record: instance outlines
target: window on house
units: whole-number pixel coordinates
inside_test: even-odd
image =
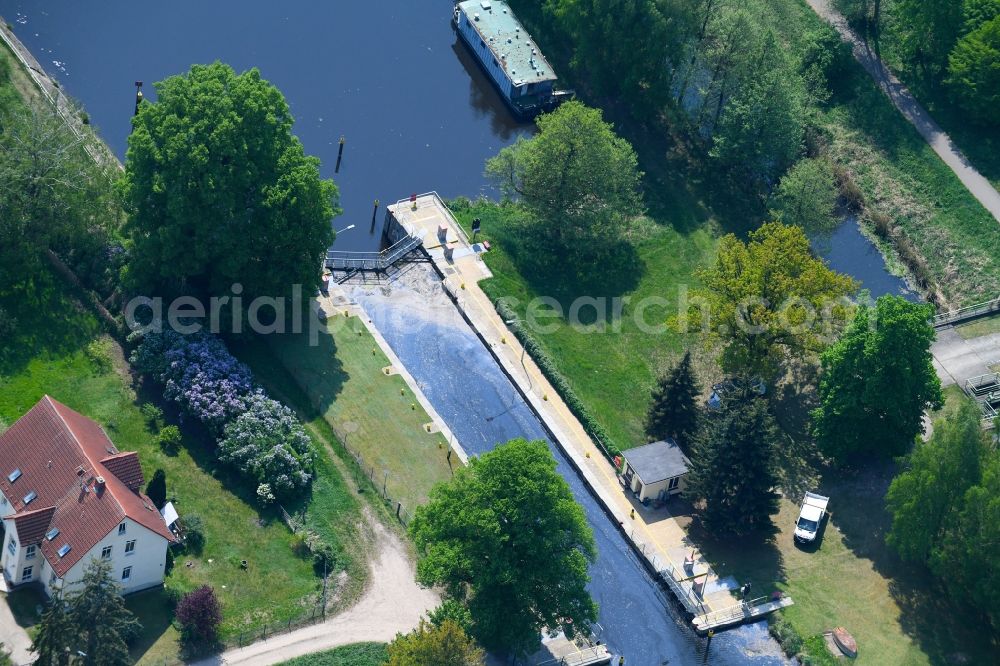
[[[668,490],[675,490],[679,486],[679,482],[680,478],[678,477],[674,477],[669,480]]]
[[[131,540],[126,542],[125,549],[125,554],[128,555],[133,553],[135,549],[136,540]]]
[[[120,536],[125,534],[126,532],[126,524],[127,523],[123,522],[119,525],[118,530],[118,535]]]
[[[26,550],[26,559],[33,559],[36,554],[36,545],[29,545]]]
[[[54,528],[46,533],[46,538],[49,542],[53,540],[59,535],[60,531],[58,528]]]
[[[22,571],[21,582],[26,582],[31,580],[33,573],[33,566],[26,566]]]
[[[22,474],[21,470],[19,468],[14,470],[8,475],[8,479],[10,483],[14,483]]]
[[[16,555],[17,549],[17,544],[13,536],[8,543],[8,550],[11,556]]]
[[[50,587],[54,586],[58,580],[57,576],[54,571],[50,574],[49,585]]]
[[[131,566],[124,568],[122,574],[122,581],[126,581],[130,579],[132,570]]]
[[[37,492],[31,490],[23,499],[24,504],[27,505],[29,504],[37,498]]]
[[[7,506],[8,504],[8,502],[4,496],[0,496],[0,505]]]
[[[102,549],[101,556],[102,559],[107,560],[111,558],[112,550],[112,546],[106,546]]]
[[[70,552],[72,548],[70,544],[65,544],[58,549],[57,553],[60,558],[62,558]]]

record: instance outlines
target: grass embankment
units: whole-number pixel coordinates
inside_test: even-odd
[[[361,321],[340,313],[328,321],[325,331],[320,331],[316,346],[310,345],[309,333],[274,335],[258,343],[253,356],[270,355],[280,364],[311,406],[314,416],[326,422],[350,448],[360,453],[369,469],[374,466],[374,483],[380,491],[384,480],[390,497],[401,502],[408,511],[426,500],[430,489],[435,483],[449,479],[452,473],[447,458],[449,444],[439,432],[427,432],[425,426],[431,419],[416,401],[411,391],[400,376],[382,371],[391,364]],[[461,465],[459,459],[453,455],[451,465]]]
[[[968,323],[957,326],[955,329],[963,339],[971,339],[993,334],[1000,333],[1000,315],[997,315],[989,317],[975,320]]]
[[[379,666],[387,662],[388,656],[385,644],[377,643],[357,643],[336,648],[332,650],[313,654],[283,662],[278,666]]]
[[[17,319],[17,332],[4,344],[5,353],[0,371],[0,417],[11,424],[47,393],[100,423],[119,449],[138,451],[147,480],[157,468],[166,471],[168,495],[182,516],[199,515],[204,523],[205,546],[201,552],[178,553],[173,569],[166,579],[166,589],[184,592],[206,583],[214,587],[223,606],[222,638],[230,639],[269,623],[279,623],[308,614],[317,603],[321,582],[310,561],[295,554],[295,538],[274,511],[262,511],[255,506],[253,489],[215,463],[209,443],[200,432],[183,428],[183,444],[175,455],[162,450],[139,408],[147,396],[137,395],[120,349],[102,333],[95,319],[62,291],[63,287],[47,276],[26,294],[0,299],[0,304]],[[360,507],[355,493],[349,489],[327,458],[321,456],[308,508],[314,529],[343,547],[342,562],[350,575],[342,588],[333,588],[347,600],[363,586],[366,569],[356,544],[365,541],[356,533]],[[171,626],[167,595],[162,589],[129,597],[129,602],[144,624],[143,634],[133,648],[134,657],[160,662],[177,658],[177,633]],[[246,572],[239,565],[244,558],[250,563]]]

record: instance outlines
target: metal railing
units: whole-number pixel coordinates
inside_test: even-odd
[[[703,625],[712,626],[716,626],[748,617],[752,612],[753,608],[759,605],[763,605],[771,600],[767,597],[763,596],[746,601],[743,601],[732,606],[700,615],[695,618],[695,622]]]
[[[326,264],[330,269],[345,270],[385,271],[407,254],[418,247],[423,241],[419,238],[408,234],[388,248],[378,252],[358,252],[329,250],[327,253]]]
[[[993,312],[1000,312],[1000,295],[988,301],[968,306],[947,312],[938,314],[933,317],[931,322],[934,327],[938,327],[952,324],[987,314]]]

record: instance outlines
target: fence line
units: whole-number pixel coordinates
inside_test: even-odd
[[[336,436],[337,443],[342,449],[354,462],[352,473],[360,491],[362,490],[367,478],[367,484],[376,491],[389,508],[393,510],[397,518],[404,527],[409,525],[412,515],[410,508],[405,506],[400,498],[402,494],[398,494],[392,489],[393,481],[391,475],[387,470],[377,471],[374,465],[368,464],[363,455],[358,451],[352,448],[349,443],[350,434],[330,425]]]
[[[935,315],[932,320],[932,326],[937,327],[944,326],[956,323],[977,317],[993,312],[1000,311],[1000,296],[999,296],[988,301],[968,306],[955,310]]]

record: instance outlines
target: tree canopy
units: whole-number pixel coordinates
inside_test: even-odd
[[[907,469],[893,480],[886,497],[888,509],[893,516],[892,529],[886,541],[906,560],[928,565],[933,561],[940,561],[941,540],[944,533],[953,528],[967,490],[980,482],[987,441],[981,426],[981,411],[973,401],[965,401],[952,418],[936,422],[933,435],[928,442],[917,445],[908,462]]]
[[[949,83],[958,96],[962,105],[980,121],[996,124],[1000,124],[1000,16],[997,16],[964,36],[958,41],[949,57]]]
[[[623,232],[628,219],[643,211],[639,189],[640,175],[635,152],[626,140],[617,136],[609,123],[604,122],[601,112],[574,100],[537,119],[539,133],[531,139],[520,139],[487,162],[486,173],[498,182],[505,193],[520,197],[530,217],[531,238],[544,244],[539,250],[560,251],[570,256],[591,256],[600,252]]]
[[[129,138],[123,191],[132,213],[126,227],[131,255],[127,275],[133,288],[157,295],[191,294],[197,296],[229,295],[232,284],[242,283],[245,297],[288,296],[296,283],[307,296],[319,285],[321,262],[334,236],[331,222],[337,210],[338,193],[333,181],[320,178],[318,159],[306,156],[301,143],[291,132],[293,120],[284,96],[255,69],[237,75],[228,65],[195,65],[185,74],[156,83],[157,102],[143,102]]]
[[[687,352],[681,360],[660,379],[653,391],[651,404],[646,420],[646,435],[654,440],[663,440],[673,436],[683,447],[688,447],[698,430],[701,416],[698,401],[700,390],[692,366],[690,352]]]
[[[22,283],[38,271],[45,251],[72,241],[90,229],[107,225],[112,218],[117,223],[111,175],[96,165],[86,152],[84,140],[73,134],[53,108],[43,104],[28,106],[17,106],[0,119],[0,285],[5,287]]]
[[[829,160],[822,158],[805,158],[796,163],[781,179],[772,199],[772,214],[781,222],[798,226],[808,231],[821,231],[834,229],[840,221],[834,214],[839,194],[832,166]]]
[[[471,461],[468,467],[457,470],[453,478],[432,488],[429,504],[417,507],[410,529],[420,554],[417,570],[418,580],[424,585],[443,585],[452,597],[467,602],[473,619],[472,635],[487,649],[508,650],[521,654],[530,653],[539,644],[541,628],[583,631],[596,619],[596,607],[587,590],[589,563],[597,556],[593,536],[581,506],[576,503],[566,481],[556,472],[556,463],[544,441],[515,439]]]
[[[70,590],[64,598],[57,595],[49,605],[40,622],[32,648],[37,655],[37,662],[43,666],[67,666],[70,654],[83,653],[82,663],[88,666],[126,666],[132,663],[127,643],[137,635],[141,627],[133,614],[126,608],[119,585],[111,577],[111,562],[103,559],[92,559],[85,569],[83,578],[76,589]]]
[[[779,432],[766,400],[756,393],[747,379],[737,379],[733,388],[724,395],[718,413],[707,416],[705,430],[694,443],[684,494],[691,500],[705,502],[703,521],[707,527],[724,534],[738,535],[750,533],[770,524],[770,515],[778,511],[779,496],[775,491],[779,483],[778,454]]]
[[[964,599],[980,610],[992,623],[994,630],[1000,629],[1000,552],[996,545],[1000,539],[1000,456],[981,427],[981,410],[972,400],[965,400],[959,409],[945,421],[938,421],[930,441],[917,445],[905,469],[891,484],[887,496],[887,506],[894,521],[887,541],[904,559],[928,567],[956,599]]]
[[[485,662],[484,652],[468,637],[460,626],[450,619],[445,620],[436,626],[421,619],[417,628],[408,634],[399,634],[388,646],[389,659],[386,666],[426,666],[432,664],[436,666],[483,666]]]
[[[907,452],[922,429],[922,419],[925,409],[940,407],[943,399],[939,380],[933,367],[930,349],[935,334],[929,322],[934,312],[932,305],[911,303],[898,296],[887,295],[879,298],[874,307],[861,304],[845,334],[821,355],[822,372],[819,388],[820,406],[812,413],[814,434],[821,449],[828,455],[843,460],[862,455],[896,456]]]
[[[721,364],[727,373],[761,377],[769,382],[781,366],[786,356],[797,356],[822,349],[844,312],[847,296],[855,291],[856,283],[849,277],[831,270],[824,262],[812,255],[808,239],[801,228],[775,222],[766,224],[750,234],[748,243],[730,234],[721,239],[714,265],[697,273],[704,286],[694,292],[704,305],[702,324],[707,314],[708,329],[701,332],[723,345]],[[693,310],[682,314],[682,327],[699,325]]]

